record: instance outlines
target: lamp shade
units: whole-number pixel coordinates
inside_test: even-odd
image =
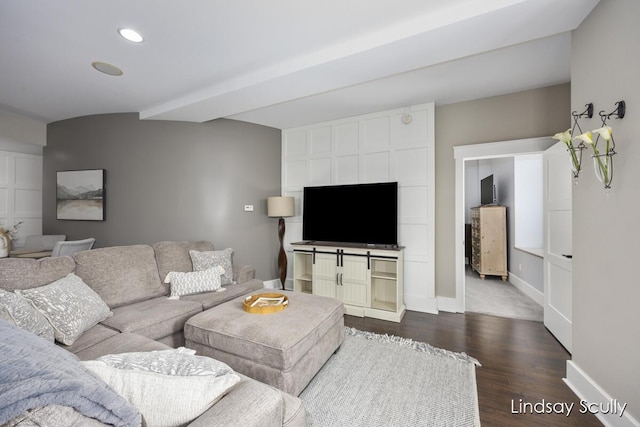
[[[294,203],[294,197],[280,196],[275,196],[273,197],[269,197],[267,201],[267,213],[269,217],[289,217],[294,216],[295,212]]]

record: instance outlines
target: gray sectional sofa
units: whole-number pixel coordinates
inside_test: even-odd
[[[189,250],[214,251],[213,243],[205,241],[176,242],[166,241],[150,245],[138,245],[107,247],[77,253],[70,257],[34,259],[9,258],[0,260],[0,289],[11,291],[40,287],[60,279],[73,272],[101,297],[114,314],[89,329],[70,345],[56,344],[83,360],[91,360],[103,355],[175,348],[184,345],[184,324],[193,316],[234,298],[263,288],[263,282],[254,278],[255,272],[250,266],[233,266],[233,283],[225,286],[225,292],[208,292],[184,296],[177,299],[168,298],[169,288],[162,280],[170,272],[188,272],[193,270]],[[300,399],[241,375],[242,381],[212,407],[189,425],[196,426],[230,425],[255,426],[306,426],[304,408]]]

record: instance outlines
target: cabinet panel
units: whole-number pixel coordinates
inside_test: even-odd
[[[315,295],[331,297],[341,300],[345,306],[345,313],[357,316],[366,316],[397,322],[401,321],[405,311],[403,280],[404,259],[402,248],[394,249],[339,247],[306,244],[302,242],[293,244],[294,252],[294,291],[309,292]]]
[[[346,304],[361,306],[367,305],[368,273],[368,267],[367,258],[360,256],[343,256],[342,258],[339,284],[338,289],[338,297]]]
[[[337,294],[337,254],[329,254],[315,253],[315,262],[313,266],[313,274],[312,285],[314,294],[324,296],[336,298]]]

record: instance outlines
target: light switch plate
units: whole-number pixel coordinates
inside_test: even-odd
[[[254,206],[252,205],[244,205],[244,211],[247,212],[253,212],[254,210]]]

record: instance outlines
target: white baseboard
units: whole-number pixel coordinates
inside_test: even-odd
[[[439,311],[451,312],[452,313],[460,313],[465,311],[460,309],[457,298],[446,297],[442,297],[438,296],[437,299],[437,307]]]
[[[605,391],[591,378],[570,359],[567,363],[567,373],[564,381],[580,399],[588,404],[602,404],[605,409],[611,408],[611,402],[616,402],[623,406],[626,402],[622,402],[614,399]],[[618,413],[598,413],[594,415],[607,427],[635,427],[640,426],[640,422],[630,415],[627,407],[622,414]],[[576,410],[584,409],[586,408],[578,404]],[[595,409],[600,406],[594,406]]]
[[[544,305],[544,294],[527,282],[510,272],[509,273],[509,282],[514,285],[517,289],[521,290],[526,295],[537,303],[542,306]]]
[[[280,279],[273,279],[271,280],[265,280],[263,281],[265,290],[266,289],[274,289],[279,290],[283,289],[281,284]],[[292,281],[287,279],[285,282],[285,288],[290,290],[292,290],[292,286],[291,289],[288,287],[292,285]]]
[[[438,314],[438,310],[437,301],[435,298],[427,298],[415,295],[408,295],[404,295],[406,309],[408,310],[421,312],[433,314]]]

